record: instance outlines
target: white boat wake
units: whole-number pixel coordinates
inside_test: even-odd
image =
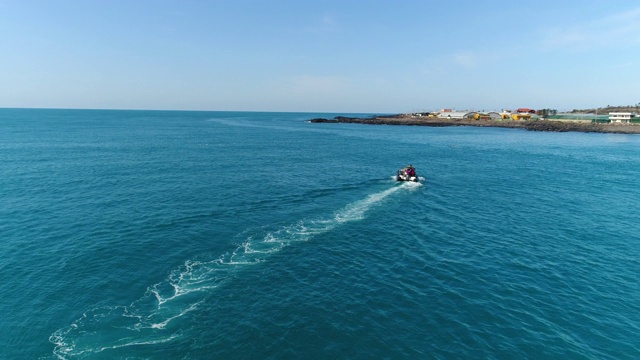
[[[55,345],[53,353],[60,359],[89,356],[108,350],[126,347],[169,342],[180,337],[180,325],[189,318],[189,314],[205,302],[215,289],[232,278],[245,267],[261,263],[267,260],[270,255],[278,252],[292,243],[308,241],[317,235],[328,232],[345,223],[364,219],[366,212],[393,194],[404,189],[416,189],[421,183],[406,182],[380,192],[372,194],[363,199],[347,205],[326,219],[299,222],[265,234],[259,238],[249,236],[233,251],[211,260],[188,260],[181,266],[170,273],[167,279],[149,287],[141,298],[126,306],[101,307],[88,311],[70,325],[54,332],[48,340]]]

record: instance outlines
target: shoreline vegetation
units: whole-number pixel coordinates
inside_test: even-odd
[[[496,120],[452,119],[432,117],[414,117],[409,114],[399,114],[395,115],[373,116],[365,118],[337,116],[332,119],[320,118],[315,118],[307,121],[314,123],[350,123],[376,125],[428,126],[435,127],[458,126],[489,127],[496,127],[522,129],[530,131],[557,132],[613,133],[620,134],[640,134],[640,125],[630,124],[619,124],[603,123],[581,122],[566,120],[545,120],[541,119],[529,120]]]

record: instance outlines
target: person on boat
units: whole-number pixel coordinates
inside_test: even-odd
[[[410,163],[407,167],[406,173],[408,177],[414,177],[416,176],[415,169]]]

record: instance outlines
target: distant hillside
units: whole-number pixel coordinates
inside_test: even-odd
[[[584,114],[588,113],[592,114],[596,113],[601,114],[606,114],[610,112],[640,112],[640,103],[635,105],[617,106],[610,106],[598,108],[586,109],[575,109],[569,112],[572,113],[580,113]]]

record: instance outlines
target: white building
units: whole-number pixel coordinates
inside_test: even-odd
[[[439,118],[456,119],[472,118],[476,113],[477,112],[457,112],[451,111],[453,112],[441,112],[438,116]]]
[[[636,118],[637,114],[636,113],[626,112],[610,112],[609,115],[609,120],[613,123],[630,123],[632,119]]]

